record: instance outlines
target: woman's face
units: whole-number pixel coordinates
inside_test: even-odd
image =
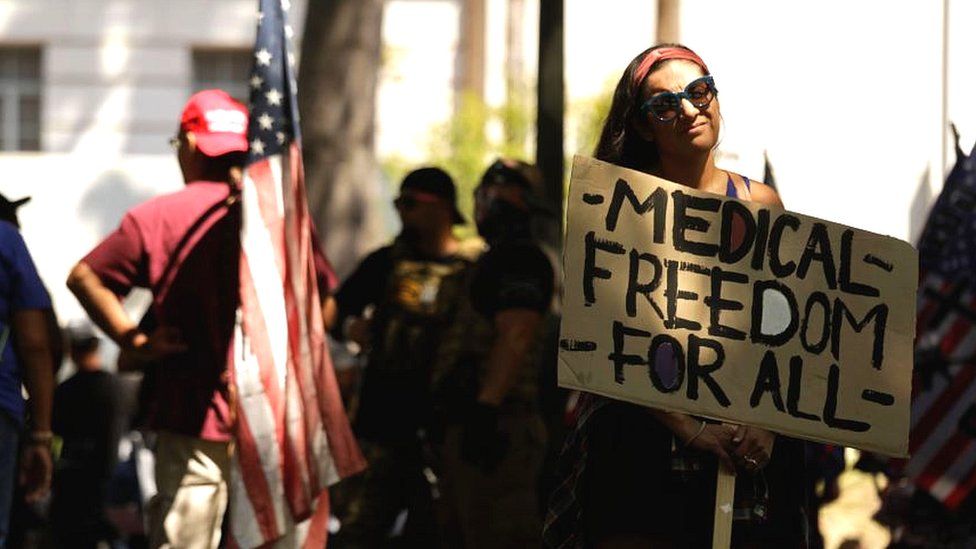
[[[640,119],[638,128],[645,139],[654,141],[662,155],[671,154],[682,156],[692,152],[708,152],[718,143],[720,114],[718,100],[716,95],[706,107],[697,108],[686,98],[682,98],[678,116],[668,121],[661,121],[652,114],[639,113]],[[656,94],[663,92],[683,92],[688,84],[704,75],[702,68],[693,62],[684,60],[670,60],[650,74],[644,82],[639,101],[642,104]]]

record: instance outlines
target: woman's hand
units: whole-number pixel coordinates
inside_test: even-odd
[[[732,434],[727,425],[707,423],[689,416],[685,416],[688,420],[676,434],[685,446],[709,452],[717,457],[721,465],[731,472],[735,469],[734,461],[731,455],[732,441]]]
[[[726,429],[731,433],[731,444],[728,448],[734,459],[747,471],[753,473],[765,467],[768,463],[771,457],[775,440],[775,434],[760,428],[740,425],[739,426],[725,425]]]

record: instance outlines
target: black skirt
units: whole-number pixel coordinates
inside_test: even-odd
[[[614,401],[594,412],[587,442],[587,458],[583,481],[583,526],[589,542],[622,536],[633,536],[667,540],[677,547],[711,548],[717,459],[711,454],[672,452],[673,434],[642,407]],[[807,525],[804,509],[805,495],[803,442],[778,435],[770,462],[760,475],[738,474],[736,484],[736,519],[733,525],[733,546],[799,548],[806,547]]]

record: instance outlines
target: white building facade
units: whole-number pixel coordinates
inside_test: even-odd
[[[126,209],[154,195],[179,189],[183,178],[167,141],[176,133],[181,108],[193,90],[219,86],[245,98],[255,24],[256,0],[135,0],[20,0],[0,2],[0,63],[2,90],[0,127],[4,133],[0,155],[0,191],[10,198],[30,195],[34,199],[20,211],[23,231],[41,274],[50,289],[62,322],[84,315],[63,285],[70,267],[117,225]],[[38,89],[36,109],[29,99],[11,107],[14,96],[27,97]],[[303,5],[294,1],[297,22],[301,26]],[[8,138],[33,132],[36,127],[36,139]],[[16,73],[10,68],[17,57]]]

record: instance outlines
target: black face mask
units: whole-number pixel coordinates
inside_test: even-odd
[[[481,236],[490,243],[494,242],[507,241],[530,238],[530,212],[526,211],[503,199],[495,198],[490,201],[486,214],[478,223],[478,231]]]

